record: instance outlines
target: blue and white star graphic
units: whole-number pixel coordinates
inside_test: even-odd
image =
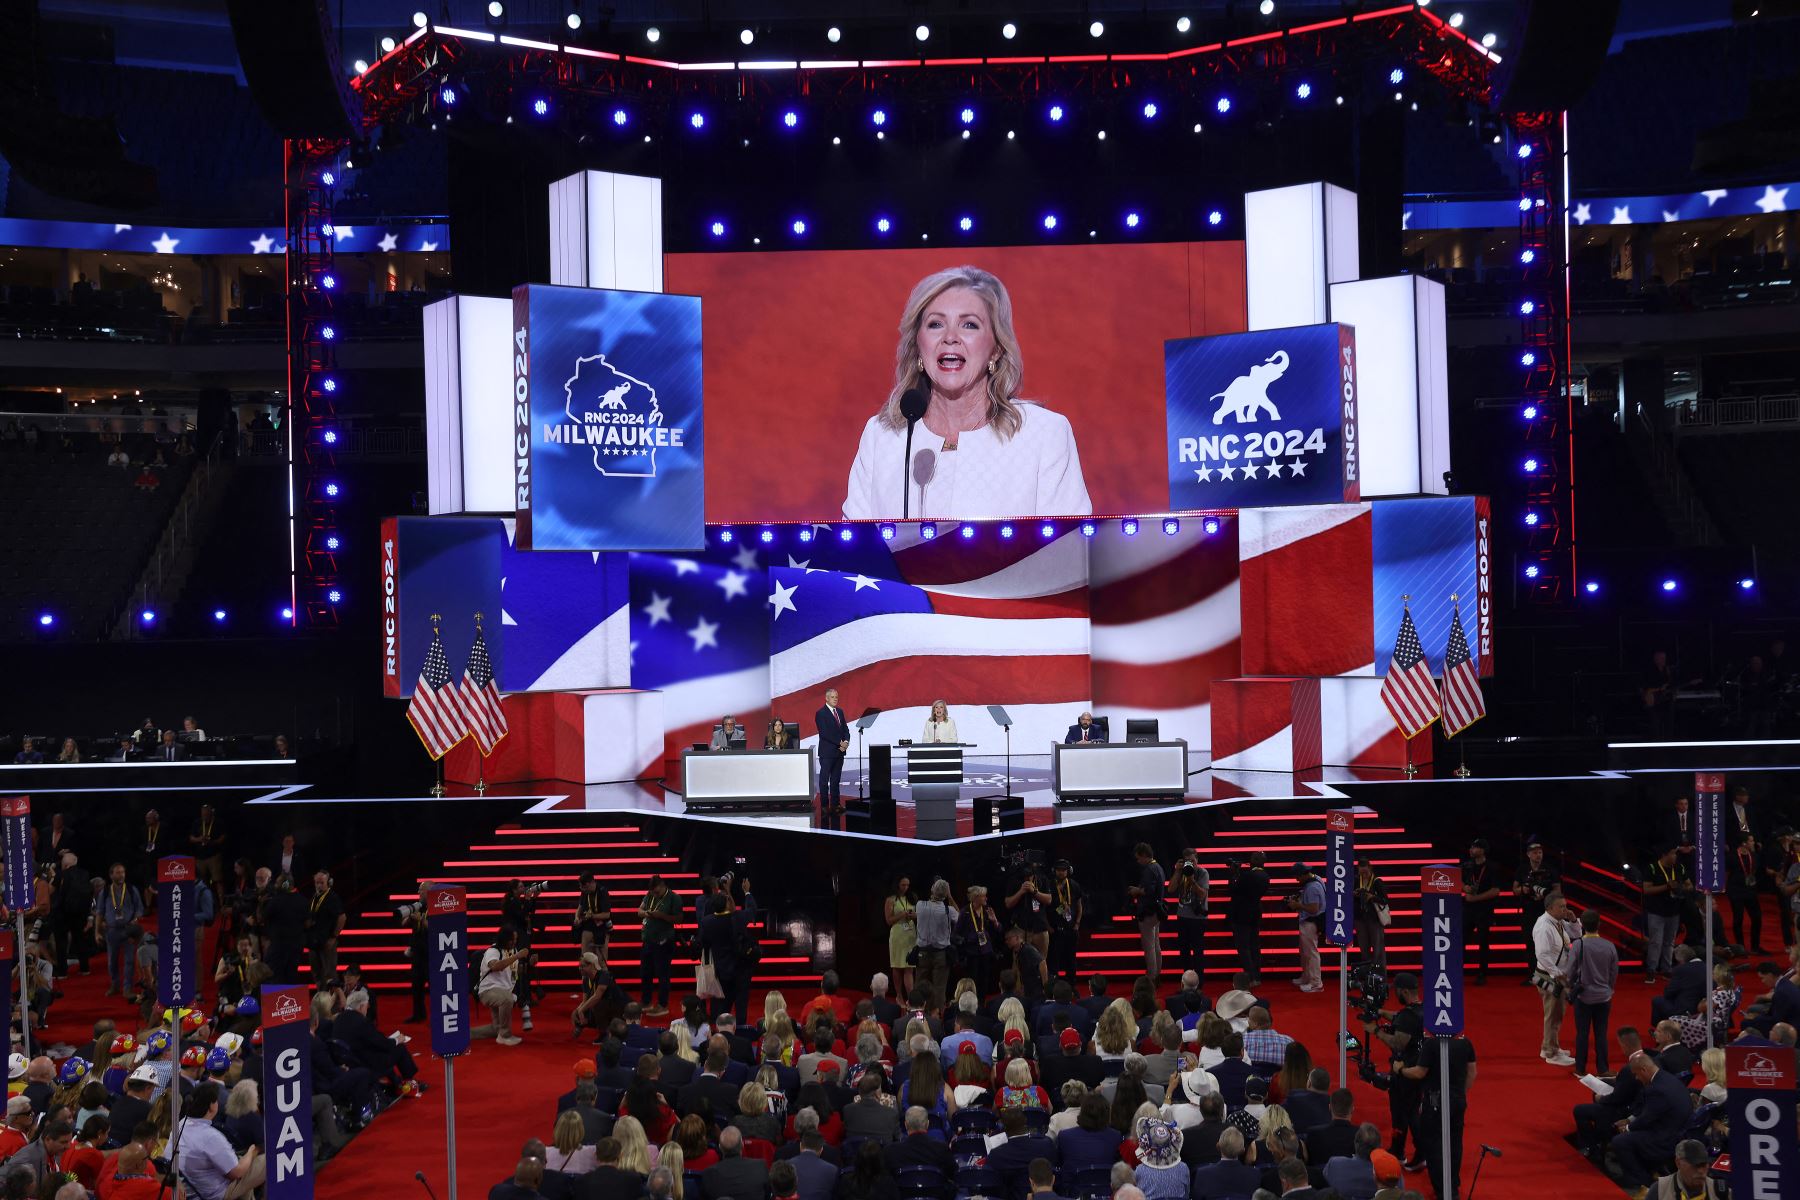
[[[1776,188],[1772,185],[1766,185],[1762,197],[1755,201],[1755,206],[1765,214],[1787,211],[1786,198],[1789,187]]]
[[[252,254],[270,254],[274,239],[266,232],[251,240]]]
[[[165,230],[158,239],[153,239],[151,244],[155,252],[159,254],[173,254],[181,239],[171,237]]]

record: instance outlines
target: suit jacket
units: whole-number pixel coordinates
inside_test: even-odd
[[[1681,1014],[1692,1013],[1704,998],[1707,976],[1705,963],[1698,957],[1673,969],[1664,988],[1663,997],[1675,1012]]]
[[[332,1028],[333,1038],[347,1047],[356,1065],[365,1066],[378,1075],[384,1074],[394,1066],[398,1058],[399,1047],[390,1039],[382,1035],[363,1014],[353,1009],[345,1009],[334,1018]]]
[[[1307,1089],[1295,1093],[1285,1098],[1284,1105],[1296,1129],[1304,1139],[1308,1131],[1331,1123],[1332,1119],[1327,1095]],[[1323,1162],[1323,1159],[1311,1158],[1312,1162]]]
[[[1028,1170],[1032,1161],[1038,1158],[1046,1158],[1053,1167],[1061,1161],[1058,1141],[1045,1134],[1027,1133],[1001,1144],[987,1155],[985,1165],[999,1173],[1009,1195],[1015,1200],[1023,1200],[1029,1191]]]
[[[599,1166],[578,1177],[574,1185],[575,1200],[636,1200],[643,1195],[645,1176],[613,1166]]]
[[[841,1173],[836,1165],[817,1154],[802,1153],[789,1160],[797,1173],[797,1200],[831,1200]]]
[[[698,928],[700,947],[709,954],[720,980],[733,980],[745,965],[739,950],[739,943],[750,922],[756,918],[757,912],[753,896],[746,895],[744,907],[728,915],[712,914],[703,918]]]
[[[1054,1036],[1053,1019],[1057,1012],[1068,1012],[1072,1027],[1082,1034],[1084,1041],[1092,1036],[1096,1019],[1077,1003],[1064,1005],[1051,1001],[1040,1006],[1034,1018],[1033,1031],[1035,1037]]]
[[[1097,1055],[1087,1052],[1074,1055],[1063,1054],[1059,1051],[1055,1056],[1042,1058],[1040,1062],[1040,1076],[1042,1085],[1056,1103],[1060,1103],[1060,1089],[1069,1079],[1079,1079],[1087,1085],[1090,1091],[1097,1089],[1105,1077],[1105,1066]]]
[[[147,758],[153,761],[186,761],[189,756],[187,747],[179,743],[164,745],[159,743],[148,753]]]
[[[815,714],[815,723],[819,738],[818,752],[821,759],[841,757],[844,752],[839,749],[839,743],[850,740],[850,726],[844,710],[840,707],[834,716],[829,706],[822,706]]]
[[[697,1113],[715,1118],[727,1119],[738,1114],[737,1099],[739,1088],[717,1076],[702,1074],[680,1090],[676,1107],[684,1115]]]
[[[700,1068],[696,1063],[683,1059],[676,1055],[662,1055],[659,1059],[659,1090],[666,1090],[671,1093],[678,1093],[680,1089],[697,1077]]]
[[[886,1148],[884,1156],[889,1172],[897,1174],[903,1167],[930,1166],[937,1168],[947,1178],[953,1177],[956,1171],[955,1158],[948,1145],[924,1133],[907,1135]]]
[[[1171,996],[1167,1002],[1168,1011],[1179,1020],[1184,1016],[1192,1015],[1197,1018],[1212,1009],[1212,1001],[1201,992],[1195,991],[1184,991]]]
[[[768,1167],[761,1159],[738,1156],[724,1159],[701,1173],[701,1188],[706,1200],[761,1200],[765,1193],[768,1179]]]
[[[596,1144],[600,1139],[611,1135],[615,1121],[614,1117],[590,1106],[572,1105],[571,1108],[582,1118],[584,1129],[583,1144],[588,1145]]]
[[[846,1138],[873,1138],[879,1142],[886,1143],[893,1141],[900,1133],[899,1110],[893,1107],[860,1099],[840,1112]]]
[[[1202,1122],[1183,1131],[1182,1160],[1193,1168],[1219,1161],[1218,1140],[1225,1128],[1224,1121],[1213,1120]]]
[[[1659,1070],[1645,1089],[1641,1106],[1629,1127],[1632,1132],[1646,1138],[1664,1154],[1671,1153],[1692,1112],[1686,1088],[1674,1074]]]
[[[821,1054],[815,1051],[801,1056],[794,1069],[797,1073],[799,1083],[803,1085],[817,1081],[819,1063],[828,1061],[836,1063],[836,1073],[831,1077],[840,1083],[847,1075],[849,1063],[839,1055],[829,1053]]]
[[[1076,1001],[1076,1005],[1088,1013],[1091,1020],[1097,1023],[1099,1016],[1110,1004],[1113,998],[1108,995],[1082,997]]]
[[[1353,1121],[1333,1119],[1325,1125],[1314,1129],[1304,1135],[1307,1160],[1311,1163],[1322,1164],[1334,1157],[1340,1157],[1354,1154],[1354,1139],[1358,1124]]]
[[[1082,741],[1082,731],[1078,720],[1069,727],[1064,740],[1066,744],[1078,743]],[[1096,721],[1089,729],[1087,741],[1091,742],[1106,742],[1105,729]]]
[[[1253,1073],[1250,1064],[1240,1059],[1226,1059],[1209,1069],[1217,1081],[1221,1096],[1228,1108],[1242,1107],[1245,1103],[1244,1088],[1245,1081]]]
[[[1234,1160],[1214,1163],[1196,1169],[1193,1175],[1191,1194],[1192,1200],[1225,1200],[1225,1198],[1251,1196],[1261,1185],[1261,1173],[1255,1168]]]
[[[777,1160],[793,1160],[803,1153],[798,1140],[789,1140],[778,1148],[775,1156]],[[826,1142],[817,1156],[836,1170],[841,1164],[841,1156],[837,1147]]]
[[[871,1001],[877,1021],[884,1027],[891,1027],[901,1014],[901,1007],[894,1001],[886,996],[872,996]]]

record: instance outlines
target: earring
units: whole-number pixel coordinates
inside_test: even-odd
[[[994,374],[997,364],[998,359],[992,359],[987,366],[987,372],[990,376]]]
[[[924,360],[922,358],[917,361],[917,366],[920,373],[924,373],[926,369]]]

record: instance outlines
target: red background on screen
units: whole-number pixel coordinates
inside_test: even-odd
[[[1238,332],[1246,323],[1243,247],[1239,242],[673,255],[665,259],[665,290],[703,297],[707,444],[706,519],[713,522],[837,520],[860,433],[891,387],[899,317],[913,285],[937,269],[968,263],[991,271],[1005,283],[1012,297],[1024,365],[1023,395],[1071,419],[1094,512],[1102,515],[1159,511],[1168,507],[1163,347],[1165,339]]]

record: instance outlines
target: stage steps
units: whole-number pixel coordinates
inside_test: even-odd
[[[636,909],[652,875],[662,874],[687,909],[699,891],[699,874],[682,870],[680,861],[629,819],[610,814],[573,825],[499,826],[492,835],[441,866],[431,882],[464,885],[468,890],[471,943],[484,949],[497,934],[502,895],[511,879],[548,883],[536,910],[547,926],[537,939],[537,982],[556,991],[571,988],[578,982],[578,941],[567,931],[576,907],[580,874],[591,871],[611,895],[615,923],[609,945],[609,963],[619,984],[634,993],[641,980],[641,928]],[[385,907],[365,907],[353,913],[340,940],[339,962],[361,965],[378,990],[404,991],[409,985],[408,934],[394,910],[416,899],[415,891],[389,893]],[[752,985],[758,989],[818,983],[810,955],[797,952],[787,939],[765,927],[757,927],[764,954]],[[694,955],[677,949],[671,995],[678,997],[693,991]],[[695,925],[686,918],[678,924],[678,936],[691,936]]]
[[[1261,943],[1263,978],[1295,976],[1300,971],[1297,919],[1283,899],[1299,887],[1291,866],[1303,861],[1322,873],[1326,866],[1325,806],[1239,814],[1206,845],[1194,848],[1197,862],[1211,874],[1212,899],[1203,942],[1204,967],[1215,983],[1237,968],[1238,959],[1224,917],[1228,897],[1226,859],[1262,850],[1272,889],[1264,899]],[[1393,915],[1385,940],[1389,970],[1418,970],[1422,964],[1420,871],[1425,865],[1460,861],[1461,855],[1417,836],[1377,813],[1358,813],[1355,851],[1369,857],[1387,888]],[[1077,972],[1084,978],[1099,971],[1117,982],[1143,971],[1143,954],[1134,920],[1123,912],[1101,922],[1091,922],[1077,946]],[[1491,942],[1493,970],[1524,972],[1531,957],[1528,931],[1521,929],[1521,910],[1508,891],[1497,900]],[[1641,966],[1642,938],[1613,904],[1601,905],[1604,933],[1620,944],[1624,966]],[[1192,965],[1180,956],[1173,917],[1162,925],[1164,974],[1176,974]],[[1326,974],[1335,973],[1339,956],[1333,946],[1320,946]],[[1571,899],[1580,907],[1588,900],[1571,887]],[[1498,864],[1509,883],[1512,863]]]

